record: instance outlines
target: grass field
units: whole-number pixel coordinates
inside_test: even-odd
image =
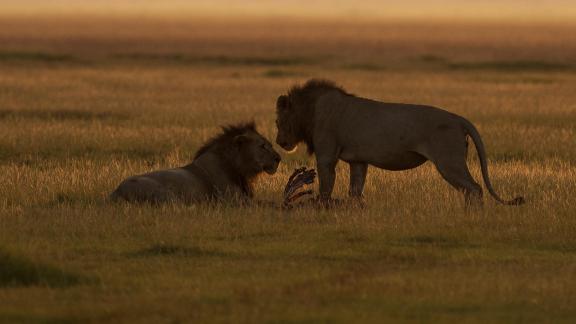
[[[576,164],[576,26],[557,24],[542,25],[322,22],[304,21],[218,21],[80,19],[32,21],[6,18],[0,22],[0,210],[0,322],[283,322],[539,322],[570,323],[576,321]],[[125,176],[188,163],[199,145],[218,131],[220,125],[254,119],[265,136],[274,139],[274,100],[291,86],[315,76],[332,79],[354,94],[385,101],[433,104],[464,116],[478,126],[487,147],[492,183],[506,200],[520,193],[528,202],[522,207],[500,207],[486,194],[484,210],[465,212],[461,195],[444,182],[430,164],[405,172],[386,172],[370,168],[366,189],[367,209],[343,208],[323,211],[308,209],[287,213],[275,209],[171,205],[159,207],[106,204],[105,197]],[[284,155],[278,174],[257,179],[256,197],[280,203],[280,193],[290,172],[299,165],[315,166],[302,148],[294,155]],[[345,198],[347,190],[347,165],[339,164],[335,197]],[[468,159],[476,179],[480,179],[474,152]]]

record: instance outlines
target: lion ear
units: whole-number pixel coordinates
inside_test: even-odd
[[[246,143],[250,142],[251,139],[248,136],[244,135],[237,135],[239,136],[235,136],[233,140],[234,144],[235,144],[238,146],[240,146]]]
[[[278,109],[283,110],[287,109],[289,107],[289,103],[288,96],[286,95],[282,95],[277,98],[277,101],[276,105]]]

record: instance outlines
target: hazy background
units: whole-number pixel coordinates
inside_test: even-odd
[[[471,21],[484,20],[499,20],[523,22],[574,22],[576,17],[576,2],[571,0],[489,0],[479,1],[433,0],[384,1],[368,0],[361,1],[347,0],[274,1],[256,0],[236,1],[232,0],[196,1],[171,0],[163,1],[144,0],[138,1],[115,1],[111,0],[93,1],[51,0],[2,0],[0,4],[0,15],[6,16],[13,15],[75,15],[86,14],[112,16],[117,15],[146,16],[170,15],[186,17],[290,17],[354,19],[402,19],[467,20]]]

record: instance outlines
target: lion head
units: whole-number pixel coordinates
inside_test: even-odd
[[[250,122],[231,125],[222,127],[222,133],[208,140],[196,153],[194,159],[195,161],[205,154],[209,154],[216,157],[223,174],[230,180],[240,187],[247,196],[252,197],[253,191],[252,186],[252,182],[258,174],[265,172],[271,175],[275,173],[281,160],[280,156],[272,147],[271,143],[257,131],[254,122]]]
[[[234,138],[234,143],[238,151],[236,161],[239,165],[239,169],[246,170],[248,174],[257,174],[263,171],[269,174],[274,174],[277,170],[279,163],[281,160],[280,155],[273,149],[272,145],[268,140],[258,133],[254,131],[239,135]]]
[[[319,79],[311,79],[301,86],[296,84],[289,90],[287,95],[280,95],[277,100],[276,105],[276,111],[277,119],[276,121],[277,131],[276,143],[287,151],[294,151],[299,143],[303,142],[307,145],[307,153],[312,154],[314,150],[313,136],[315,120],[315,106],[317,99],[325,93],[331,91],[337,91],[343,94],[351,95],[330,81]]]
[[[304,141],[304,136],[300,131],[298,115],[292,111],[289,98],[287,95],[282,95],[278,97],[276,106],[277,110],[277,121],[276,119],[277,132],[276,143],[285,150],[289,152],[294,152],[300,142]]]
[[[232,170],[229,171],[238,175],[243,178],[250,178],[262,172],[272,174],[276,172],[279,163],[281,159],[279,154],[273,149],[271,143],[257,131],[254,122],[249,123],[225,126],[222,133],[206,142],[196,153],[195,159],[208,152],[212,152],[221,157]]]

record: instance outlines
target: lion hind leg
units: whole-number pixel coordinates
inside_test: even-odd
[[[170,201],[171,196],[169,191],[155,181],[151,179],[143,177],[132,177],[121,183],[114,193],[115,196],[120,197],[129,202],[148,202],[154,204],[165,203]]]
[[[466,206],[482,206],[482,194],[483,196],[482,188],[474,179],[470,173],[466,164],[464,157],[462,159],[454,160],[442,159],[433,161],[437,169],[443,178],[453,187],[464,194]]]
[[[361,199],[362,197],[367,172],[368,164],[359,162],[349,162],[350,171],[350,175],[349,196],[353,198]]]

